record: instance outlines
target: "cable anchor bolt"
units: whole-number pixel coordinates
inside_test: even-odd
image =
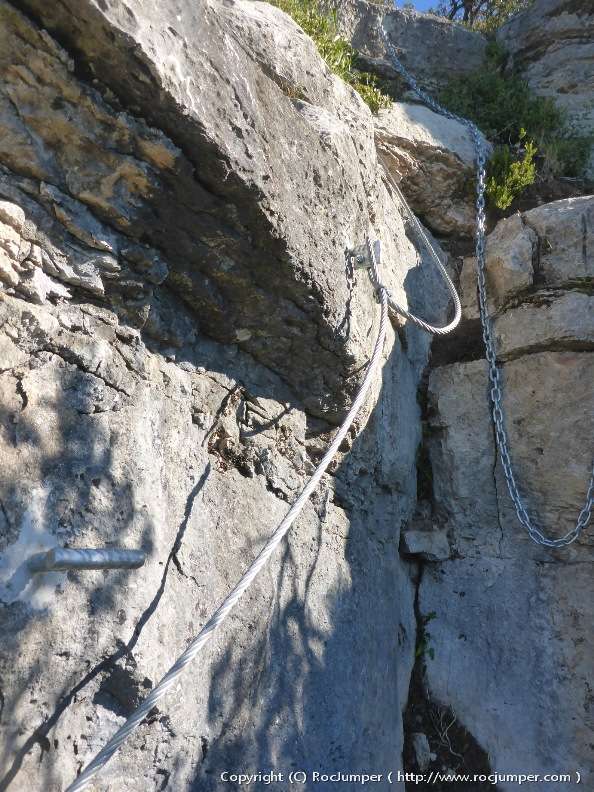
[[[368,243],[365,243],[349,250],[347,255],[352,265],[355,269],[368,269],[373,266]],[[376,259],[379,258],[379,249],[380,243],[377,239],[373,244],[376,255]]]
[[[137,569],[145,563],[146,555],[143,551],[117,548],[54,548],[48,551],[35,554],[28,559],[28,566],[31,573],[41,573],[53,571],[84,570],[113,569]]]

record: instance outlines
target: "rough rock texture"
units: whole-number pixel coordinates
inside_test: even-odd
[[[85,304],[36,307],[7,296],[1,305],[2,342],[19,350],[1,379],[4,425],[2,457],[3,550],[13,575],[2,574],[3,700],[8,719],[3,722],[3,782],[7,788],[61,790],[165,671],[225,595],[303,483],[317,455],[316,434],[282,382],[233,347],[222,348],[202,338],[180,350],[175,361],[147,350],[141,339],[109,311]],[[393,762],[394,741],[401,741],[401,715],[414,646],[411,585],[397,555],[398,525],[406,516],[414,486],[415,429],[408,411],[415,384],[405,357],[388,367],[377,429],[356,442],[353,466],[328,479],[318,497],[308,506],[293,536],[195,667],[178,695],[169,697],[93,788],[103,790],[218,789],[220,772],[264,765],[314,767],[325,764],[328,739],[350,768]],[[55,545],[144,547],[150,559],[140,571],[23,576],[20,565],[32,552]],[[393,395],[407,376],[412,390],[401,412]],[[408,444],[387,443],[382,434],[388,424],[398,434],[412,433]],[[359,741],[361,727],[375,734],[373,751]],[[381,640],[388,633],[400,634],[400,644]],[[410,494],[390,495],[397,483]],[[375,637],[358,626],[369,623]]]
[[[474,229],[474,210],[475,149],[470,133],[461,123],[445,118],[422,105],[396,102],[390,108],[381,110],[375,120],[375,135],[378,148],[389,171],[398,182],[411,207],[431,229],[440,234],[472,236]]]
[[[370,115],[354,90],[330,76],[311,41],[279,10],[247,2],[156,10],[152,19],[143,4],[107,4],[104,11],[93,4],[25,4],[75,52],[85,52],[84,71],[98,79],[95,88],[76,79],[69,57],[48,37],[31,28],[10,6],[2,5],[2,49],[7,133],[3,141],[4,164],[40,186],[20,185],[80,241],[95,248],[97,261],[88,278],[110,279],[109,267],[146,271],[159,256],[167,261],[169,284],[199,316],[201,329],[224,343],[238,341],[243,349],[290,381],[310,408],[326,416],[331,408],[338,416],[352,397],[368,347],[372,293],[368,287],[363,300],[351,300],[352,285],[345,275],[345,252],[367,233],[370,212],[382,213]],[[129,288],[123,302],[140,315],[138,323],[159,321],[142,302],[145,295],[136,275],[117,279],[116,289]],[[397,246],[385,238],[386,260],[393,259]],[[124,233],[131,249],[118,247],[116,232]],[[194,39],[204,42],[203,48],[183,46]],[[398,279],[386,274],[391,285],[398,290]]]
[[[511,56],[510,67],[519,69],[537,94],[553,98],[556,104],[566,111],[569,124],[578,133],[584,135],[594,135],[594,11],[590,0],[536,0],[527,11],[515,16],[498,31],[497,38]],[[594,158],[589,169],[589,176],[594,179]]]
[[[444,560],[450,557],[450,548],[446,531],[441,530],[407,530],[402,533],[401,550],[405,555],[410,555],[417,556],[428,561],[435,561]]]
[[[487,399],[488,378],[485,360],[447,364],[434,369],[429,378],[429,448],[434,505],[433,522],[447,531],[455,553],[453,559],[426,567],[419,590],[420,615],[434,614],[430,627],[432,654],[426,661],[428,695],[442,707],[449,708],[489,754],[492,767],[510,772],[556,772],[578,768],[589,779],[594,771],[591,706],[592,645],[592,565],[594,541],[589,530],[567,550],[549,552],[533,544],[518,524],[496,452]],[[552,203],[500,223],[488,240],[488,281],[494,288],[497,316],[494,327],[502,365],[506,418],[512,458],[529,510],[549,535],[561,535],[573,527],[583,505],[591,469],[594,428],[594,310],[591,292],[593,257],[594,197]],[[501,790],[514,789],[514,784],[501,783]],[[507,252],[507,266],[502,264],[501,252]]]
[[[424,220],[441,233],[463,236],[470,225],[461,187],[469,170],[466,140],[417,106],[399,104],[375,121],[355,91],[331,75],[308,38],[278,8],[246,0],[125,0],[0,2],[0,790],[62,790],[170,666],[246,568],[320,459],[361,378],[378,326],[378,307],[366,272],[353,269],[347,252],[367,234],[382,240],[382,276],[398,300],[434,323],[445,320],[447,291],[407,230],[378,160],[386,152]],[[563,553],[539,551],[517,527],[494,450],[470,259],[460,273],[466,315],[457,334],[432,346],[433,371],[427,372],[431,340],[414,327],[394,321],[365,410],[289,538],[176,692],[155,710],[92,788],[96,792],[219,791],[221,771],[382,771],[402,769],[405,739],[416,764],[432,769],[461,764],[507,772],[592,771],[592,533]],[[569,528],[583,502],[592,448],[592,268],[594,197],[546,205],[501,222],[488,241],[488,265],[513,455],[522,491],[552,533]],[[484,39],[430,17],[395,11],[388,16],[409,67],[431,86],[445,57],[453,70],[473,68],[483,56]],[[142,547],[148,562],[135,572],[28,573],[26,559],[43,548],[105,546]],[[413,703],[437,718],[409,719]],[[348,784],[324,784],[329,791],[361,788]],[[368,36],[362,15],[352,33]],[[348,5],[375,16],[376,7]]]
[[[358,52],[362,64],[382,78],[384,88],[390,90],[393,96],[404,97],[410,101],[394,103],[391,108],[381,110],[374,120],[377,144],[391,173],[399,181],[407,200],[427,225],[438,234],[472,236],[474,216],[474,146],[470,135],[463,125],[442,116],[419,104],[416,96],[409,91],[390,65],[384,42],[379,31],[382,18],[387,32],[398,51],[404,64],[423,87],[433,92],[453,76],[459,76],[477,68],[483,61],[486,42],[482,35],[436,16],[395,8],[390,4],[369,3],[362,0],[341,0],[337,6],[337,17],[341,33],[349,39]]]
[[[30,16],[0,2],[0,164],[0,402],[2,411],[0,491],[1,789],[60,791],[89,760],[176,658],[234,584],[312,472],[361,375],[377,330],[378,309],[366,272],[352,270],[344,253],[368,232],[383,240],[383,277],[393,291],[432,321],[444,321],[446,290],[419,255],[380,176],[370,112],[353,90],[329,74],[310,41],[283,13],[266,4],[246,2],[170,3],[151,7],[143,3],[22,3]],[[99,790],[219,789],[221,771],[313,769],[396,770],[401,767],[402,719],[415,648],[414,584],[398,553],[400,526],[410,520],[416,497],[416,454],[422,432],[416,392],[427,359],[430,340],[414,328],[389,329],[382,373],[377,375],[368,404],[332,469],[286,543],[179,689],[151,716],[92,789]],[[148,563],[137,572],[50,573],[32,579],[25,565],[30,554],[56,546],[111,546],[144,547]]]
[[[556,201],[501,220],[486,241],[486,269],[487,291],[490,314],[495,316],[495,329],[507,322],[514,327],[518,338],[527,340],[526,333],[536,333],[539,322],[554,340],[559,333],[559,341],[573,326],[578,334],[588,338],[593,331],[591,315],[586,307],[592,302],[591,290],[594,279],[594,195]],[[464,258],[460,279],[460,287],[464,319],[477,319],[479,314],[476,287],[476,258]],[[520,327],[522,311],[536,312],[530,320],[531,327]],[[546,317],[537,318],[539,308],[550,308]],[[511,307],[519,310],[505,310]]]
[[[341,32],[348,38],[359,52],[365,65],[389,79],[393,79],[402,87],[400,80],[390,65],[379,28],[383,18],[386,31],[397,49],[406,68],[414,74],[420,84],[431,90],[443,85],[452,76],[460,76],[479,67],[485,56],[486,39],[481,34],[437,16],[419,13],[412,9],[394,8],[391,3],[372,3],[365,0],[340,0],[337,4],[337,16]]]

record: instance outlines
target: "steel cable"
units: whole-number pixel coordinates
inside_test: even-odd
[[[367,241],[372,263],[370,275],[373,284],[377,291],[381,307],[379,328],[372,354],[363,379],[351,407],[322,459],[299,496],[286,515],[240,580],[204,626],[200,632],[147,697],[107,743],[72,784],[67,788],[66,792],[80,792],[86,788],[128,738],[140,725],[152,709],[173,687],[184,670],[196,657],[230,613],[276,549],[307,502],[334,457],[362,406],[372,381],[373,375],[380,361],[385,340],[388,312],[388,298],[387,291],[380,280],[372,244]]]
[[[410,208],[399,187],[382,158],[382,163],[386,177],[398,197],[400,202],[406,213],[413,228],[424,244],[430,255],[436,264],[448,288],[454,303],[454,317],[446,326],[438,327],[430,324],[417,316],[396,302],[389,291],[389,308],[394,312],[404,317],[427,332],[434,335],[446,335],[453,331],[458,325],[461,319],[461,303],[456,289],[447,271],[417,218]]]

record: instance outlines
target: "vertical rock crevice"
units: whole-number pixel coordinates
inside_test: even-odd
[[[435,611],[427,611],[422,608],[420,600],[424,578],[432,574],[439,574],[448,557],[456,557],[455,536],[450,529],[448,538],[440,524],[447,518],[435,497],[433,486],[434,474],[430,450],[431,440],[431,409],[429,403],[428,382],[431,371],[427,370],[418,392],[424,430],[417,456],[417,509],[411,531],[424,533],[423,541],[416,538],[414,545],[404,531],[401,554],[410,571],[411,578],[414,582],[414,609],[416,629],[415,656],[403,719],[404,738],[403,749],[403,770],[408,776],[405,786],[406,791],[435,789],[439,792],[450,790],[455,776],[456,787],[466,792],[475,792],[477,782],[473,780],[474,775],[488,777],[493,771],[487,752],[459,720],[449,703],[437,700],[432,693],[427,671],[428,664],[442,661],[436,655],[436,649],[432,637],[432,626],[438,615]],[[465,640],[465,635],[458,635],[459,640]]]
[[[426,664],[435,661],[435,651],[431,643],[431,625],[433,614],[422,614],[419,605],[419,591],[425,569],[432,562],[421,561],[418,566],[415,605],[417,636],[415,663],[411,677],[406,709],[404,715],[403,768],[411,780],[405,783],[405,789],[410,792],[416,789],[426,792],[433,789],[439,792],[446,792],[452,788],[452,782],[463,792],[475,792],[477,785],[474,776],[491,776],[493,771],[488,754],[458,719],[449,705],[440,703],[433,698],[427,680]],[[498,790],[499,786],[490,784],[491,789]],[[433,772],[434,776],[429,781],[429,775]],[[418,781],[422,775],[426,780]]]
[[[390,155],[390,166],[419,215],[456,250],[468,253],[473,199],[462,187],[473,173],[467,130],[405,101],[374,118],[354,91],[329,73],[313,44],[287,16],[268,4],[236,0],[148,5],[139,1],[25,3],[28,17],[1,1],[0,110],[0,405],[1,584],[2,788],[63,789],[186,646],[239,577],[310,475],[364,372],[379,315],[367,273],[350,269],[348,252],[369,233],[382,241],[382,275],[396,298],[429,321],[441,321],[447,291],[405,224],[384,183],[376,147]],[[496,455],[470,256],[459,272],[465,319],[457,336],[433,344],[417,329],[395,321],[369,401],[324,482],[324,495],[312,500],[273,566],[264,571],[197,666],[182,696],[147,722],[115,759],[98,785],[109,790],[218,790],[221,771],[269,767],[361,771],[398,766],[403,745],[406,767],[488,773],[490,766],[514,772],[592,766],[588,680],[591,675],[591,542],[587,537],[552,559],[518,534]],[[590,426],[592,197],[549,203],[502,221],[491,235],[486,263],[514,457],[531,505],[541,504],[544,523],[561,529],[581,505]],[[20,578],[33,543],[38,550],[58,545],[143,547],[149,558],[141,571]],[[462,73],[483,56],[484,38],[432,18],[391,10],[390,28],[429,83],[445,48],[426,44],[438,38],[451,53],[464,41],[470,55],[450,65]],[[363,38],[377,20],[377,8],[348,0],[340,22]],[[371,46],[363,54],[381,69],[382,54]]]

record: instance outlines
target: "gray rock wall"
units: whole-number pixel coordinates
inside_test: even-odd
[[[138,4],[25,4],[27,14],[1,3],[0,331],[2,427],[0,609],[2,695],[0,788],[61,790],[72,780],[179,655],[239,577],[313,470],[359,382],[377,330],[378,308],[366,273],[347,267],[346,251],[369,233],[383,240],[383,277],[397,295],[437,321],[446,313],[445,291],[417,253],[378,168],[370,112],[353,90],[329,74],[310,40],[280,11],[264,3]],[[381,375],[339,458],[287,541],[179,689],[152,715],[92,788],[99,790],[219,789],[221,772],[266,769],[399,769],[405,704],[415,646],[414,585],[398,554],[399,531],[414,509],[420,421],[416,392],[430,344],[415,328],[389,328]],[[142,547],[149,559],[138,572],[49,573],[32,579],[25,566],[29,555],[53,546]]]
[[[4,558],[10,572],[30,553],[55,545],[143,547],[149,557],[138,572],[51,574],[35,579],[2,575],[3,691],[3,778],[8,788],[62,789],[155,683],[225,595],[297,493],[325,441],[277,378],[240,352],[200,339],[171,358],[151,351],[112,312],[85,304],[37,308],[7,296],[2,304],[3,341],[25,351],[1,379],[5,417],[2,483]],[[306,510],[292,536],[181,686],[128,744],[95,789],[219,788],[219,772],[254,767],[327,767],[329,742],[336,761],[353,769],[394,763],[413,651],[412,586],[398,558],[398,529],[412,503],[417,419],[410,411],[416,379],[401,351],[384,372],[384,390],[372,428],[356,445],[348,468],[341,464]],[[360,740],[361,728],[375,735],[372,749]]]
[[[356,92],[329,73],[310,39],[276,7],[248,0],[147,3],[117,0],[0,2],[0,635],[0,790],[61,790],[92,757],[179,655],[242,573],[303,486],[352,400],[377,333],[378,309],[366,272],[351,268],[347,252],[368,234],[382,240],[382,275],[397,299],[430,321],[445,321],[448,293],[412,236],[378,159],[380,154],[423,220],[453,248],[470,249],[472,153],[462,128],[403,101],[374,118]],[[465,258],[458,271],[465,318],[457,334],[435,343],[415,328],[393,319],[370,397],[324,481],[278,553],[179,687],[147,720],[92,788],[98,790],[218,790],[221,771],[370,771],[440,769],[592,773],[592,531],[566,551],[538,550],[518,528],[496,455],[488,409],[487,375],[478,322],[473,259]],[[592,449],[592,242],[593,197],[586,196],[545,205],[502,220],[487,240],[488,281],[513,453],[522,491],[548,531],[558,534],[570,527],[583,503]],[[406,63],[430,87],[438,85],[445,52],[451,69],[475,68],[483,57],[485,39],[429,16],[395,11],[387,16]],[[26,558],[52,546],[142,547],[148,560],[138,571],[28,574]],[[371,33],[382,9],[361,2],[341,4],[341,24],[360,39],[369,65],[389,75]]]
[[[444,118],[423,105],[404,102],[393,102],[390,108],[380,110],[375,120],[376,143],[388,171],[400,185],[411,207],[434,232],[447,236],[473,237],[475,210],[474,203],[474,145],[469,131],[462,123]]]
[[[433,369],[429,379],[428,445],[432,474],[434,532],[447,531],[452,558],[426,566],[419,589],[420,617],[432,616],[429,626],[431,653],[425,657],[427,694],[432,700],[453,713],[489,755],[492,768],[505,773],[555,773],[580,771],[588,784],[594,772],[591,706],[592,647],[592,566],[594,545],[590,529],[565,550],[547,551],[533,544],[517,521],[496,450],[488,405],[488,373],[485,359],[448,363]],[[488,284],[493,295],[494,330],[502,372],[506,423],[517,480],[530,513],[547,535],[560,536],[572,529],[584,504],[592,465],[594,352],[594,307],[591,293],[593,196],[551,203],[500,222],[487,243]],[[475,315],[474,277],[465,288],[467,328]],[[551,781],[538,787],[548,792],[559,785]],[[501,790],[515,789],[515,783],[503,783]],[[460,760],[452,755],[449,761],[456,767]]]
[[[484,36],[441,17],[417,12],[413,9],[396,8],[390,1],[377,3],[364,0],[339,0],[336,6],[340,30],[346,36],[361,55],[364,63],[387,79],[396,81],[395,90],[405,88],[391,66],[380,31],[380,26],[383,19],[386,31],[398,52],[404,65],[414,74],[421,84],[432,90],[444,85],[452,75],[461,76],[479,67],[484,59],[486,40]]]
[[[568,125],[577,134],[591,137],[594,133],[594,14],[590,0],[536,0],[528,10],[514,17],[498,31],[497,38],[511,56],[510,67],[519,70],[537,94],[552,98],[557,105],[565,111]],[[591,158],[588,174],[594,180],[594,159]]]

